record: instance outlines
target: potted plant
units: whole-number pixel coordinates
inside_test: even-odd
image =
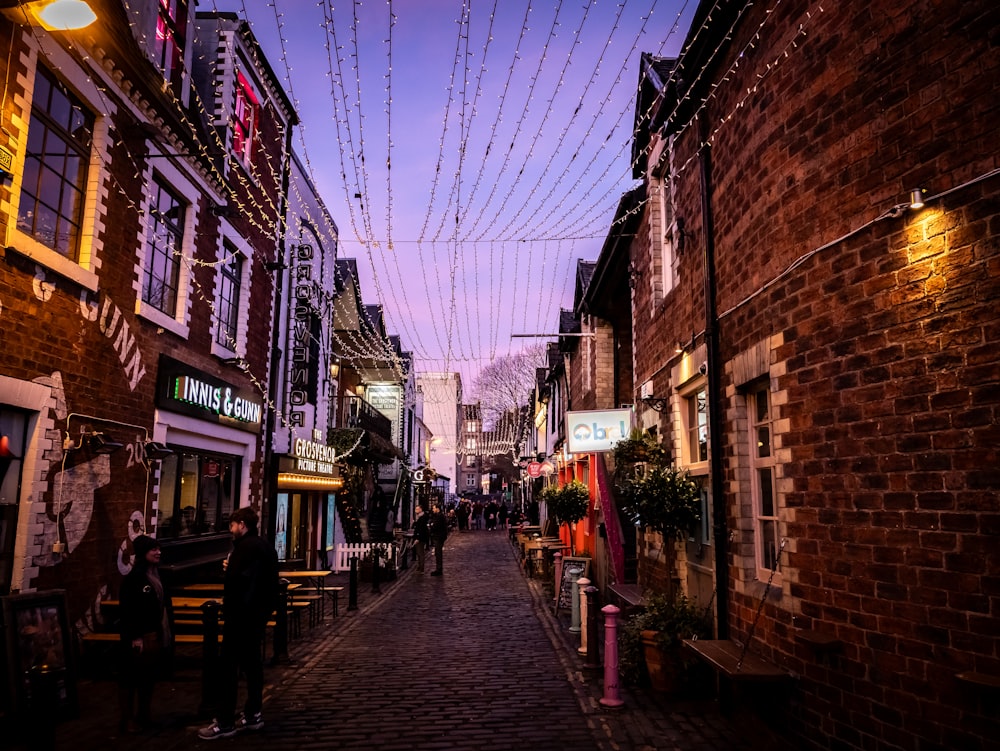
[[[560,488],[547,500],[550,510],[561,524],[566,524],[571,527],[587,515],[590,499],[590,493],[587,485],[577,480],[573,480]],[[571,550],[575,555],[575,549],[571,546]],[[570,537],[572,545],[573,537],[572,533]]]
[[[673,575],[675,552],[674,543],[680,539],[701,520],[701,502],[699,486],[689,477],[688,473],[673,466],[655,464],[647,467],[643,473],[637,472],[626,474],[617,486],[620,508],[636,525],[653,530],[662,536],[667,558],[667,567],[669,594],[673,597]]]
[[[687,665],[682,657],[681,644],[684,639],[710,637],[711,629],[706,613],[692,600],[683,595],[672,598],[663,594],[647,595],[645,609],[629,618],[623,626],[619,643],[619,665],[622,678],[628,683],[639,684],[647,677],[653,690],[664,692],[675,692],[685,678]]]

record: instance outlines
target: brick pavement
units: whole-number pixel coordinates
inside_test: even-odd
[[[153,706],[160,724],[141,735],[117,737],[115,686],[111,680],[80,680],[80,719],[56,725],[56,749],[99,749],[159,751],[211,747],[258,749],[338,749],[458,751],[526,748],[583,751],[698,751],[779,747],[771,739],[741,723],[740,730],[720,716],[712,702],[669,703],[657,695],[621,689],[625,707],[611,711],[600,706],[602,676],[584,673],[573,636],[566,631],[566,616],[556,617],[540,582],[523,578],[505,533],[480,531],[451,535],[445,553],[445,575],[439,578],[410,569],[375,595],[369,585],[360,585],[358,610],[330,619],[290,645],[290,663],[266,670],[265,729],[208,743],[197,738],[194,731],[206,720],[199,714],[200,678],[194,654],[180,661],[173,680],[159,684]],[[37,737],[16,749],[40,749]]]

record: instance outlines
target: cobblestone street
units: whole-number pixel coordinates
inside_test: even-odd
[[[448,538],[443,578],[409,569],[375,595],[367,583],[359,587],[359,609],[330,618],[293,643],[290,663],[266,669],[265,728],[212,742],[197,739],[196,730],[210,719],[199,714],[200,680],[196,657],[187,655],[172,680],[158,684],[154,705],[158,726],[142,734],[117,737],[116,686],[111,678],[80,680],[80,718],[56,726],[56,749],[145,749],[156,751],[232,745],[252,749],[453,749],[457,751],[524,748],[609,751],[619,749],[647,751],[776,748],[774,743],[721,718],[712,702],[671,703],[659,695],[624,690],[625,707],[611,711],[600,706],[601,675],[585,674],[565,622],[554,615],[540,582],[523,577],[505,532],[469,532]],[[19,748],[39,749],[38,739]]]

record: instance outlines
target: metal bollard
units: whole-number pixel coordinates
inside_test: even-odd
[[[275,610],[275,626],[273,636],[273,647],[272,664],[276,664],[282,660],[286,660],[288,656],[287,646],[288,642],[288,580],[281,578],[279,584],[278,597]]]
[[[578,580],[577,584],[579,589],[579,607],[580,611],[581,635],[580,646],[577,651],[581,655],[587,655],[588,633],[588,629],[589,623],[588,619],[587,600],[585,590],[591,585],[591,581],[587,577],[583,577]]]
[[[202,605],[203,637],[202,691],[200,709],[201,714],[210,714],[216,707],[215,703],[217,691],[216,677],[219,673],[217,668],[219,649],[219,615],[221,607],[217,601],[211,599]]]
[[[372,560],[372,593],[381,594],[380,584],[381,574],[381,560],[380,555],[377,549],[373,547],[371,552]]]
[[[625,702],[620,698],[619,689],[618,652],[617,633],[617,619],[620,609],[610,604],[601,609],[605,616],[605,647],[604,670],[604,694],[599,701],[602,706],[616,708],[623,706]]]
[[[349,594],[348,611],[357,610],[358,608],[357,592],[358,586],[358,559],[356,555],[350,558],[349,585]]]
[[[599,642],[599,622],[598,599],[599,591],[597,587],[589,586],[585,591],[587,606],[587,628],[590,635],[587,644],[587,652],[584,670],[591,671],[599,671],[601,668]]]
[[[556,552],[553,557],[554,563],[554,573],[555,591],[554,602],[558,603],[559,599],[562,578],[563,558],[561,552]]]
[[[571,625],[568,630],[573,633],[581,631],[580,620],[579,579],[583,572],[583,568],[575,567],[569,569],[569,573],[571,585]]]

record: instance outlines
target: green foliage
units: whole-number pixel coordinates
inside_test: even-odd
[[[657,632],[657,644],[663,649],[679,647],[683,639],[711,637],[711,624],[707,613],[693,600],[681,594],[673,599],[663,594],[647,595],[645,609],[627,618],[619,632],[619,673],[626,683],[637,685],[644,681],[645,671],[641,633],[648,630]]]
[[[701,507],[699,487],[689,476],[687,472],[672,466],[653,466],[643,474],[633,474],[618,485],[619,505],[623,512],[638,526],[649,528],[661,534],[665,540],[678,540],[699,522],[701,517]]]
[[[574,480],[564,485],[552,494],[551,498],[546,499],[550,510],[561,523],[575,523],[586,517],[589,505],[590,495],[588,486],[580,481]]]
[[[622,482],[637,472],[637,465],[651,464],[657,466],[668,464],[666,450],[656,441],[655,437],[641,429],[635,428],[628,438],[620,441],[614,445],[612,451],[615,467],[615,477],[618,482]]]

